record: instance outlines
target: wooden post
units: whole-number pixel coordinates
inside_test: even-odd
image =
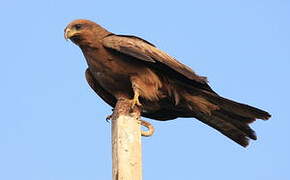
[[[112,118],[112,180],[142,180],[142,153],[141,138],[140,115],[140,108],[136,107],[134,108],[133,112],[130,112],[131,108],[131,102],[124,99],[120,99],[116,104]]]

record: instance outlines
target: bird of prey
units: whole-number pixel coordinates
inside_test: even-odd
[[[72,21],[65,29],[64,36],[80,47],[88,65],[86,72],[86,78],[90,86],[105,102],[114,107],[118,99],[129,99],[132,103],[132,107],[137,106],[142,108],[141,116],[162,121],[175,119],[179,117],[193,117],[212,127],[242,146],[246,147],[249,143],[249,139],[257,140],[255,132],[248,125],[257,119],[268,120],[271,116],[269,113],[260,109],[244,104],[227,99],[217,94],[208,84],[206,77],[197,75],[193,70],[159,49],[151,43],[138,37],[129,35],[117,35],[108,31],[99,25],[89,20],[80,19]]]

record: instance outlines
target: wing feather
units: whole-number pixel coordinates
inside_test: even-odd
[[[101,86],[98,82],[99,81],[96,81],[89,69],[90,68],[88,68],[85,73],[86,79],[91,88],[108,104],[113,107],[114,107],[117,101],[115,97],[103,88]]]
[[[192,69],[181,63],[174,58],[170,56],[166,53],[160,50],[150,43],[140,38],[134,36],[114,35],[109,35],[103,39],[103,43],[104,47],[108,48],[133,57],[141,61],[145,61],[151,63],[156,66],[161,64],[166,67],[175,72],[194,83],[194,84],[199,86],[203,89],[213,92],[207,83],[206,77],[198,76]]]

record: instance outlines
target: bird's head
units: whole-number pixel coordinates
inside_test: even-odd
[[[64,35],[65,39],[69,39],[73,42],[78,45],[87,45],[91,44],[105,36],[106,34],[110,34],[109,32],[94,22],[90,21],[91,20],[77,19],[79,20],[75,20],[68,24],[64,31]]]

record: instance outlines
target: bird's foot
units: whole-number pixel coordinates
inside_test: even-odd
[[[106,119],[107,124],[108,123],[112,120],[113,116],[113,112],[112,114],[107,116]],[[114,109],[111,110],[114,111]]]
[[[134,98],[132,100],[131,109],[134,109],[135,106],[140,106],[138,107],[142,106],[142,105],[139,100],[138,96],[134,96]]]
[[[106,122],[108,123],[112,120],[113,114],[109,115],[106,117]]]

